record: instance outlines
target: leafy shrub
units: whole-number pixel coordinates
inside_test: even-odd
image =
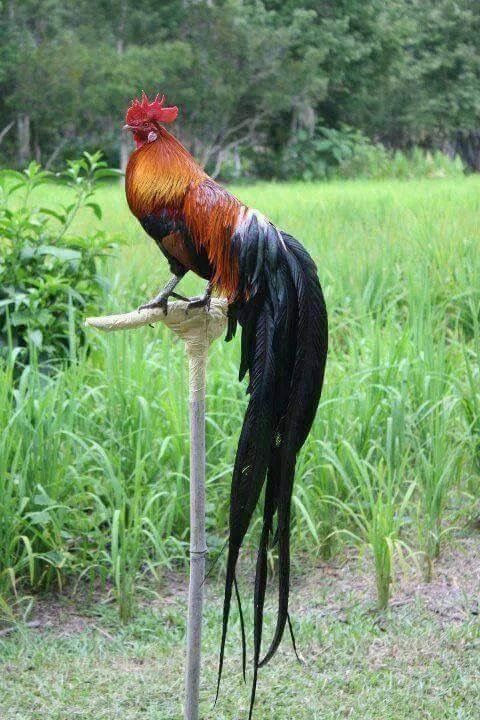
[[[416,147],[409,153],[400,151],[390,152],[381,144],[373,144],[367,139],[356,146],[352,155],[339,165],[339,176],[346,178],[399,179],[430,178],[455,177],[463,175],[465,169],[461,159],[458,155],[453,159],[438,150],[434,152],[425,151],[420,148]]]
[[[356,146],[352,155],[344,160],[338,170],[338,174],[344,178],[361,178],[380,179],[392,177],[392,156],[382,144],[373,144],[367,138],[363,138]]]
[[[324,179],[330,176],[353,157],[357,146],[365,141],[364,136],[359,132],[344,125],[340,130],[319,126],[313,135],[303,130],[298,133],[293,142],[288,145],[283,154],[281,172],[282,176],[286,178],[295,178],[309,181],[310,180]]]
[[[96,185],[101,178],[115,175],[116,171],[108,169],[98,153],[91,155],[85,152],[81,159],[68,162],[66,171],[54,176],[33,162],[22,173],[12,170],[0,170],[0,351],[8,346],[23,348],[19,355],[23,363],[27,362],[34,347],[41,364],[51,364],[68,356],[72,351],[73,336],[83,338],[82,317],[98,298],[102,287],[102,278],[98,275],[97,261],[112,245],[104,233],[97,230],[87,235],[78,235],[72,232],[72,224],[82,209],[88,206],[99,220],[102,214],[99,205],[92,201]],[[35,203],[35,189],[43,184],[52,182],[70,189],[68,205],[57,204],[53,207],[38,207]]]
[[[305,131],[301,131],[285,150],[281,160],[280,175],[287,179],[301,179],[306,181],[339,177],[345,178],[398,179],[456,177],[464,174],[464,166],[460,157],[451,158],[440,151],[430,152],[417,147],[410,152],[391,151],[379,143],[375,144],[362,133],[347,126],[343,126],[339,129],[327,128],[319,126],[313,135]]]

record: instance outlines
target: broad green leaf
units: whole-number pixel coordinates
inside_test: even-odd
[[[102,218],[102,211],[100,206],[96,203],[88,202],[90,203],[86,203],[86,207],[87,207],[91,208],[98,219],[101,220]]]
[[[48,246],[43,245],[38,248],[38,255],[51,255],[55,257],[60,260],[64,261],[69,262],[73,260],[80,260],[82,256],[81,252],[67,248],[50,245]]]
[[[95,174],[95,179],[107,178],[118,177],[122,176],[124,174],[121,170],[112,168],[103,168],[95,171],[94,176]]]

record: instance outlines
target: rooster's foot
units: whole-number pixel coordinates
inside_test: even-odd
[[[168,298],[172,296],[178,299],[188,302],[190,300],[172,291],[178,284],[185,273],[182,274],[174,275],[165,286],[158,294],[158,295],[149,302],[140,306],[138,310],[162,308],[165,315],[167,314],[168,304]]]
[[[187,306],[186,310],[187,314],[189,310],[193,308],[198,308],[205,307],[207,311],[210,309],[212,289],[210,282],[207,287],[203,296],[195,297],[190,299]]]
[[[168,305],[168,296],[162,297],[158,296],[151,301],[140,306],[139,305],[138,311],[149,309],[161,308],[166,316],[167,313]]]

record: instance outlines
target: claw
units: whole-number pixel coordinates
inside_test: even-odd
[[[168,306],[168,298],[171,296],[180,297],[172,291],[178,284],[185,273],[173,276],[172,277],[162,290],[158,294],[158,295],[149,302],[140,306],[137,311],[147,309],[153,309],[161,307],[166,315]]]
[[[168,306],[168,300],[165,296],[164,298],[156,298],[150,302],[139,306],[138,311],[139,312],[146,309],[151,309],[162,308],[165,315],[167,314]]]
[[[188,311],[193,308],[198,308],[205,307],[207,311],[210,309],[211,301],[211,296],[204,296],[199,298],[193,298],[189,301],[186,310],[187,315]]]
[[[210,282],[209,283],[204,294],[199,297],[195,297],[190,299],[186,309],[186,314],[192,308],[206,307],[207,313],[210,308],[211,302],[212,287]]]

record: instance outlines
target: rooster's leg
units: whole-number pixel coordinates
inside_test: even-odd
[[[191,308],[205,307],[209,310],[211,300],[211,296],[213,287],[211,282],[209,282],[206,287],[204,294],[202,296],[191,298],[188,305],[187,310]]]
[[[174,288],[178,285],[184,274],[180,275],[173,275],[172,277],[161,291],[149,302],[140,306],[138,311],[145,309],[151,309],[161,307],[166,315],[167,313],[167,306],[168,298],[171,296],[184,300],[188,302],[188,299],[173,292]]]

